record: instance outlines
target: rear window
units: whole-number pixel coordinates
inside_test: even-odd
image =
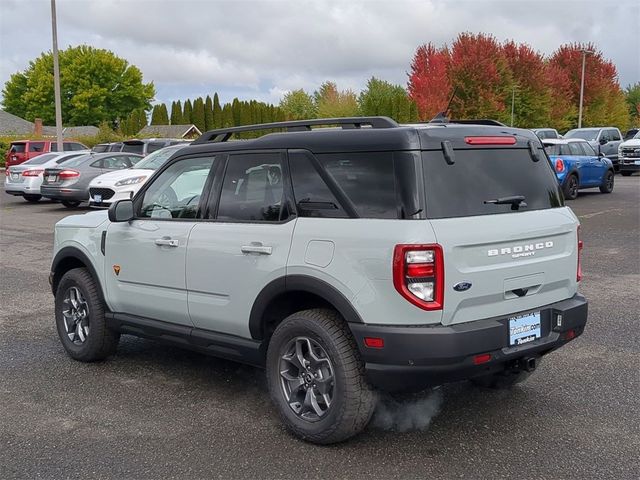
[[[14,153],[23,153],[25,152],[26,144],[24,143],[13,143],[12,145],[11,143],[11,147],[10,151]]]
[[[87,161],[93,158],[95,158],[90,154],[85,154],[87,155],[82,155],[66,162],[64,162],[66,168],[67,167],[74,167],[79,166],[83,164]]]
[[[130,153],[143,154],[144,144],[142,143],[133,143],[131,144],[125,143],[120,151]]]
[[[29,160],[23,163],[23,165],[40,165],[45,163],[51,160],[57,156],[57,154],[53,153],[48,153],[46,154],[40,155]]]
[[[483,202],[511,196],[524,196],[527,207],[522,207],[516,212],[524,212],[559,207],[564,204],[560,195],[557,179],[548,162],[542,159],[534,163],[527,149],[502,149],[473,149],[455,150],[454,165],[447,164],[441,151],[431,151],[423,152],[423,167],[425,180],[427,217],[432,219],[484,215],[503,213],[515,213],[510,204],[496,204]]]
[[[155,142],[149,142],[147,146],[147,153],[151,153],[156,151],[159,150],[165,146],[165,143]]]

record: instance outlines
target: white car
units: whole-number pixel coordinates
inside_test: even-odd
[[[624,176],[629,176],[636,172],[640,172],[640,132],[637,132],[634,137],[621,143],[618,150],[618,154],[620,167],[620,173]]]
[[[6,193],[12,195],[21,196],[26,200],[30,202],[38,202],[42,197],[40,190],[43,180],[43,173],[46,168],[53,168],[73,158],[89,153],[89,150],[81,150],[58,153],[53,152],[40,155],[20,164],[8,167],[5,173],[6,177],[4,187]]]
[[[92,180],[89,186],[90,199],[89,200],[89,205],[99,207],[107,207],[117,200],[132,198],[150,176],[159,168],[176,152],[182,148],[187,144],[180,144],[167,147],[152,153],[142,160],[137,163],[134,168],[119,170],[107,173],[99,176]]]

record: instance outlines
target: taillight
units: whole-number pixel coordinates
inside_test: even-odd
[[[58,173],[58,177],[61,179],[66,179],[78,177],[80,176],[80,172],[79,172],[75,170],[66,169]]]
[[[516,144],[516,138],[512,136],[465,136],[465,142],[470,145],[512,145]]]
[[[444,267],[442,246],[435,244],[409,245],[405,244],[396,246],[394,250],[393,267],[393,280],[395,288],[402,296],[413,304],[425,310],[442,310],[444,301]]]
[[[32,170],[26,170],[22,172],[22,176],[25,177],[36,177],[43,173],[45,171],[42,169],[34,169]]]
[[[577,282],[581,282],[582,276],[581,259],[583,247],[583,242],[581,239],[580,230],[580,226],[578,226],[577,231],[577,274],[576,278]]]
[[[10,174],[10,167],[7,167],[5,170],[5,175],[7,178]]]
[[[557,173],[561,173],[563,172],[565,168],[564,166],[564,162],[562,159],[558,158],[556,161],[555,165],[555,169]]]

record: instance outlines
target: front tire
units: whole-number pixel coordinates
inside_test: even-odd
[[[107,328],[105,320],[105,309],[104,304],[99,294],[99,287],[89,272],[84,268],[76,268],[65,273],[58,284],[55,299],[55,311],[57,331],[64,348],[71,357],[77,360],[87,362],[101,360],[115,353],[120,335]]]
[[[601,193],[610,193],[613,191],[614,187],[614,173],[612,170],[608,170],[605,174],[602,183],[599,188]]]
[[[361,432],[370,420],[376,405],[377,396],[365,380],[364,367],[355,342],[347,326],[336,311],[324,309],[313,309],[294,313],[281,322],[270,339],[267,357],[267,377],[271,397],[286,427],[301,439],[318,444],[328,444],[343,441]]]
[[[23,197],[27,202],[34,203],[36,203],[43,197],[40,195],[24,194]]]
[[[565,199],[569,200],[573,200],[577,199],[579,186],[578,178],[575,174],[571,174],[567,180],[564,186],[563,191]]]

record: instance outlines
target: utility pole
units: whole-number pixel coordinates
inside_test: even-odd
[[[512,89],[512,93],[511,112],[511,125],[509,126],[513,127],[514,125],[514,118],[515,98],[515,84]]]
[[[583,105],[584,89],[585,73],[586,55],[596,53],[592,51],[584,49],[581,49],[582,57],[582,62],[581,85],[580,90],[579,109],[578,128],[582,128],[582,119]]]
[[[53,51],[54,81],[55,113],[56,124],[57,152],[63,152],[63,144],[62,121],[61,104],[60,81],[60,77],[58,55],[57,32],[56,13],[55,0],[51,0],[52,29]]]

